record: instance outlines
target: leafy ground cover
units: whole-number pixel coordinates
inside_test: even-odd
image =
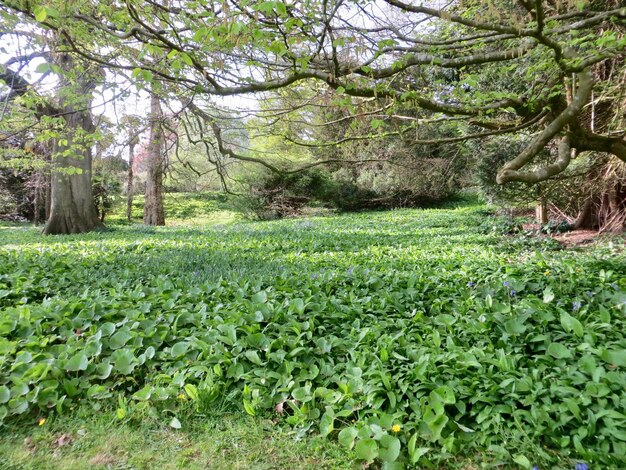
[[[237,199],[223,193],[211,192],[199,192],[197,193],[168,193],[164,200],[165,217],[167,225],[190,225],[199,226],[211,224],[226,224],[239,221],[244,217],[243,210]],[[126,199],[120,196],[113,198],[113,208],[106,218],[107,222],[120,223],[126,223]],[[143,218],[144,195],[136,195],[133,201],[131,217],[133,223],[141,223]]]
[[[524,468],[572,468],[583,461],[595,468],[623,468],[626,463],[626,267],[623,240],[618,239],[581,250],[563,250],[552,240],[503,237],[492,230],[493,223],[477,205],[440,210],[410,210],[257,223],[147,229],[135,226],[119,226],[109,231],[85,235],[41,238],[35,229],[0,227],[0,411],[6,429],[18,429],[39,419],[69,419],[85,407],[103,410],[122,427],[151,420],[171,432],[187,433],[217,410],[284,423],[299,436],[314,431],[347,449],[320,466],[346,466],[351,457],[389,467],[456,468],[465,465],[507,465]],[[0,451],[11,448],[5,441]]]

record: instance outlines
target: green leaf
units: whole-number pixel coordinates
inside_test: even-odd
[[[114,366],[115,370],[119,372],[124,375],[128,375],[133,371],[136,366],[138,362],[137,358],[134,355],[129,349],[120,349],[113,352],[111,356]]]
[[[184,342],[179,342],[173,345],[170,352],[172,356],[173,357],[177,358],[184,355],[187,351],[189,347],[189,342],[183,341]]]
[[[369,461],[373,461],[379,455],[378,448],[378,443],[374,439],[368,438],[357,441],[355,448],[355,453],[357,458],[362,460]]]
[[[122,329],[109,338],[109,347],[112,349],[119,349],[125,346],[125,345],[132,337],[131,333],[126,329]]]
[[[523,319],[518,317],[519,318],[515,318],[508,320],[505,324],[505,331],[509,334],[513,336],[517,335],[522,334],[526,331],[526,327],[524,324]]]
[[[79,352],[70,358],[65,364],[65,370],[70,371],[83,371],[87,369],[88,364],[88,360],[87,355],[83,352]]]
[[[136,392],[132,395],[132,398],[139,401],[145,401],[149,400],[152,394],[153,389],[152,386],[146,385],[140,390]]]
[[[171,428],[177,429],[181,429],[182,427],[182,423],[177,419],[179,418],[173,417],[170,422],[169,425]]]
[[[0,386],[0,403],[5,403],[9,401],[11,395],[10,390],[7,386]]]
[[[562,344],[553,342],[549,345],[547,349],[547,353],[553,357],[559,359],[571,358],[572,354],[570,350]]]
[[[197,401],[199,397],[198,391],[196,387],[192,384],[186,384],[184,387],[185,392],[190,399],[194,401]]]
[[[250,401],[249,401],[245,399],[243,401],[244,408],[247,414],[251,416],[255,416],[256,414],[256,412],[253,406]]]
[[[425,418],[428,426],[435,440],[439,439],[443,430],[448,422],[448,417],[445,415],[438,415],[433,418],[427,419]]]
[[[186,53],[185,52],[181,52],[180,55],[181,59],[188,65],[191,66],[193,65],[193,61],[191,57]]]
[[[388,434],[383,436],[380,440],[379,458],[385,462],[392,462],[396,461],[400,453],[401,443],[397,437]]]
[[[357,428],[352,427],[348,427],[341,430],[338,436],[338,440],[341,445],[349,449],[353,448],[358,432]]]
[[[246,358],[256,365],[261,365],[262,361],[256,351],[247,351],[243,354],[245,354]]]
[[[108,363],[101,363],[96,366],[95,372],[95,376],[100,379],[104,379],[108,378],[113,368],[112,364]]]
[[[37,22],[43,22],[47,19],[48,15],[48,12],[45,6],[39,6],[34,9],[34,15]]]
[[[424,447],[416,447],[417,433],[413,434],[408,443],[408,448],[409,460],[412,465],[414,465],[418,462],[421,457],[430,451],[430,448]]]
[[[265,304],[267,301],[267,293],[263,290],[258,292],[251,297],[252,302],[256,304]]]
[[[51,65],[48,63],[43,62],[45,63],[41,63],[35,68],[35,72],[41,74],[43,74],[49,72],[51,69]]]
[[[580,321],[572,316],[565,312],[562,312],[560,318],[561,324],[566,331],[571,332],[573,331],[578,338],[582,338],[583,334],[584,334],[583,327]]]
[[[433,393],[439,396],[444,404],[452,404],[456,403],[456,398],[454,392],[450,387],[446,386],[441,386],[434,390],[431,394]]]
[[[293,398],[296,400],[304,403],[309,401],[312,399],[312,395],[310,389],[310,387],[298,387],[293,390],[292,393]]]
[[[601,355],[602,359],[607,363],[621,367],[626,367],[626,350],[604,350]]]
[[[531,463],[527,457],[521,454],[517,454],[513,459],[513,461],[519,465],[524,468],[532,468],[532,464]]]
[[[331,433],[334,429],[334,416],[327,412],[322,415],[319,426],[320,434],[324,437]]]
[[[555,295],[551,287],[546,287],[543,292],[543,302],[546,303],[550,303],[555,297]]]

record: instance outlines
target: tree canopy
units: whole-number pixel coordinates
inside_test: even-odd
[[[4,102],[37,88],[21,73],[33,59],[47,58],[60,51],[76,58],[77,64],[108,71],[106,80],[115,100],[142,89],[161,96],[179,117],[188,113],[207,121],[215,147],[224,157],[260,162],[272,170],[279,170],[269,162],[229,145],[220,129],[220,120],[205,107],[212,97],[253,94],[260,102],[280,90],[295,90],[289,109],[265,107],[250,112],[274,125],[273,132],[307,148],[334,145],[356,140],[392,136],[409,137],[414,145],[453,143],[499,135],[526,133],[532,137],[518,153],[502,164],[497,173],[497,183],[519,182],[536,183],[558,176],[583,152],[609,153],[626,162],[626,146],[623,115],[625,103],[626,9],[619,0],[475,1],[327,0],[295,2],[239,0],[215,2],[181,0],[108,2],[18,1],[1,1],[2,36],[27,37],[27,53],[11,57],[2,68],[0,77],[10,89],[3,97]],[[370,127],[323,141],[306,130],[296,135],[283,131],[294,119],[322,126],[334,126],[319,110],[330,106],[347,110],[342,119],[356,121],[371,113]],[[455,133],[423,137],[421,129],[433,122],[455,123]],[[62,75],[64,70],[51,60],[37,69],[44,74]],[[50,114],[50,101],[35,100],[39,114]],[[547,149],[550,159],[536,158]],[[298,93],[305,87],[313,92]]]

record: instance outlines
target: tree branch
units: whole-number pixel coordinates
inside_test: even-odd
[[[576,93],[571,102],[517,157],[506,163],[498,173],[496,179],[499,184],[503,184],[510,181],[519,181],[525,177],[523,173],[518,171],[532,160],[565,126],[576,118],[588,101],[590,97],[594,82],[593,77],[590,71],[587,70],[577,74],[579,84]]]

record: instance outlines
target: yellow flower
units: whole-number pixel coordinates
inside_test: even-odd
[[[548,276],[552,273],[548,270],[544,272],[544,275]]]
[[[180,400],[184,400],[186,399],[186,395],[182,393],[178,394],[177,398]]]
[[[391,429],[393,431],[391,432],[398,433],[401,429],[401,425],[397,424],[394,424]]]
[[[38,426],[43,426],[45,424],[46,420],[46,418],[39,418],[37,422]]]

